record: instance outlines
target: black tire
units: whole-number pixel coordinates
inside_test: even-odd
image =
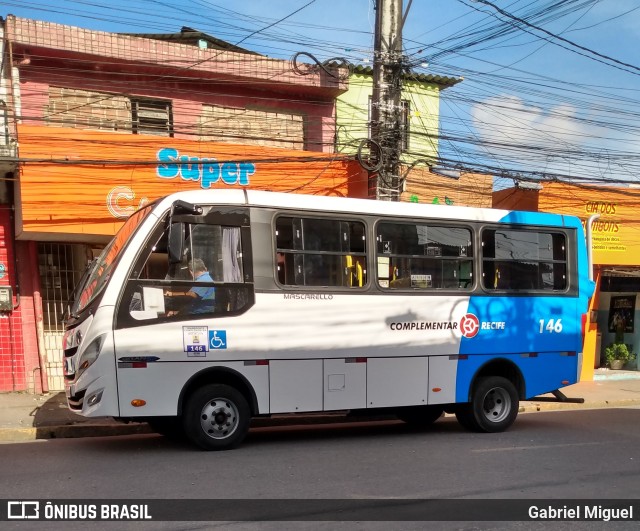
[[[432,424],[438,420],[442,415],[445,409],[441,406],[435,405],[429,406],[415,406],[399,408],[395,412],[397,417],[404,422],[413,426],[427,426]]]
[[[458,421],[463,427],[471,431],[491,433],[504,431],[512,425],[517,416],[519,408],[519,400],[517,391],[513,383],[505,378],[496,376],[480,378],[473,389],[470,403],[458,405],[455,413]]]
[[[246,399],[239,391],[232,387],[222,384],[209,384],[198,389],[188,398],[183,413],[183,422],[185,433],[189,440],[204,450],[228,450],[236,447],[242,442],[248,431],[251,417],[250,409]]]
[[[166,437],[171,440],[178,441],[185,439],[185,433],[181,418],[176,416],[168,416],[164,417],[154,417],[148,419],[148,423],[153,431]]]

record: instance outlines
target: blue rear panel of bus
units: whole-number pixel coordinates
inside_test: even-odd
[[[582,347],[582,315],[587,309],[588,299],[593,292],[594,284],[589,278],[586,250],[582,226],[577,218],[540,213],[512,212],[500,221],[505,223],[557,227],[560,219],[562,227],[576,229],[577,251],[577,276],[578,292],[574,295],[569,294],[530,296],[506,295],[480,296],[470,296],[468,315],[476,316],[478,330],[473,336],[463,335],[460,346],[461,359],[458,364],[456,380],[456,400],[460,402],[468,401],[473,378],[483,365],[498,358],[508,360],[517,366],[524,378],[526,399],[578,382]]]

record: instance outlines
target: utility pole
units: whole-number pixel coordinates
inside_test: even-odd
[[[400,164],[400,158],[403,142],[403,114],[401,98],[403,66],[402,43],[402,29],[404,22],[402,15],[402,0],[376,0],[376,19],[373,70],[373,88],[371,106],[371,139],[375,143],[372,147],[372,159],[378,159],[379,171],[369,175],[369,197],[383,200],[398,201],[401,193]],[[379,150],[375,149],[375,144],[379,146]],[[410,0],[407,12],[411,4]]]

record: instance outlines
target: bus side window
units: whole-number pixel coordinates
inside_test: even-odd
[[[442,287],[449,289],[468,288],[471,283],[471,264],[469,261],[453,260],[443,261]]]
[[[377,225],[378,276],[380,288],[421,290],[452,289],[458,290],[470,288],[473,268],[473,246],[470,228],[465,227],[447,226],[392,222],[382,222]]]
[[[275,232],[275,243],[276,277],[279,283],[285,286],[361,288],[366,284],[366,251],[365,224],[359,221],[300,217],[281,216],[276,219]]]
[[[360,258],[349,255],[345,257],[345,268],[346,284],[351,287],[362,287],[364,280],[364,269],[362,264],[364,260]]]
[[[500,229],[484,229],[482,235],[483,287],[489,290],[550,291],[561,291],[567,288],[567,268],[566,239],[564,234],[532,230]]]

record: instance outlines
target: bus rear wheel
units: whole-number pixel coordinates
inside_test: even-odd
[[[504,377],[494,376],[480,379],[474,387],[470,403],[459,404],[456,409],[456,416],[460,424],[467,429],[474,431],[491,433],[504,431],[511,426],[517,417],[519,406],[519,400],[517,391],[513,383]]]
[[[236,447],[242,442],[248,431],[251,417],[249,406],[244,396],[235,388],[222,384],[210,384],[197,389],[187,400],[183,415],[185,432],[190,441],[205,450],[228,450]]]

